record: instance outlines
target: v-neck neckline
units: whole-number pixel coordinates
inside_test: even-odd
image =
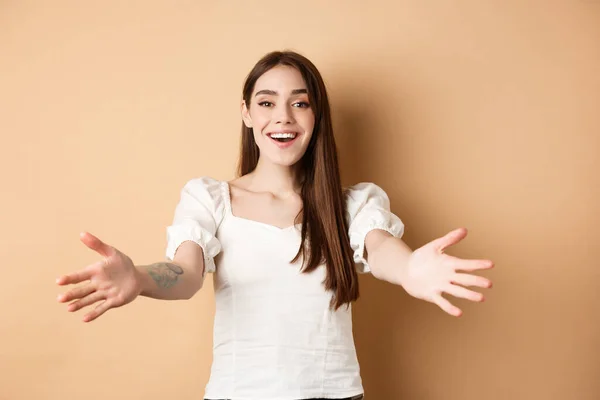
[[[263,227],[280,232],[287,231],[297,227],[299,227],[303,224],[295,224],[285,227],[281,227],[271,224],[247,218],[236,216],[233,212],[232,207],[231,190],[230,185],[228,181],[222,181],[224,195],[226,207],[226,211],[229,217],[233,219]]]

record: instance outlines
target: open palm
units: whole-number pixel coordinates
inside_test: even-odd
[[[414,251],[410,256],[407,267],[403,287],[410,295],[436,304],[447,313],[454,316],[460,316],[463,312],[442,296],[443,293],[473,301],[483,301],[484,297],[482,294],[466,288],[465,286],[474,286],[484,288],[489,288],[493,285],[489,279],[468,273],[458,272],[463,271],[470,272],[492,268],[494,264],[489,260],[466,260],[451,256],[444,253],[447,248],[459,242],[467,236],[467,230],[462,228],[453,231],[442,237],[432,241]]]
[[[66,309],[72,312],[95,303],[100,302],[97,306],[84,316],[83,321],[88,322],[94,320],[111,308],[119,307],[132,301],[140,294],[140,287],[137,272],[131,259],[120,251],[108,245],[89,233],[82,233],[80,238],[85,245],[99,254],[103,257],[100,261],[90,265],[79,271],[59,277],[55,282],[62,286],[88,282],[72,289],[58,296],[58,302],[71,302]]]

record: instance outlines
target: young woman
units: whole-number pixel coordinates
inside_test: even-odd
[[[357,272],[371,272],[375,277],[403,287],[410,295],[434,303],[453,316],[459,316],[462,312],[443,297],[442,293],[480,302],[484,296],[464,286],[491,287],[490,280],[467,272],[493,267],[490,260],[464,260],[447,255],[443,250],[466,237],[466,229],[458,229],[413,251],[400,239],[404,225],[391,211],[386,193],[373,183],[360,183],[344,190],[341,185],[327,93],[321,75],[309,60],[295,52],[273,52],[262,58],[248,75],[243,89],[241,154],[238,178],[228,182],[205,177],[193,178],[183,187],[172,225],[167,228],[167,261],[143,266],[135,265],[128,256],[88,233],[81,234],[83,243],[100,254],[103,259],[78,272],[60,277],[56,282],[60,285],[86,283],[59,296],[59,302],[69,302],[68,311],[75,311],[98,302],[97,306],[85,315],[84,321],[92,321],[108,310],[131,302],[139,295],[162,299],[190,299],[202,286],[207,272],[213,272],[216,303],[213,364],[205,395],[207,399],[257,400],[338,399],[362,399],[363,391],[352,331],[351,303],[359,297]]]

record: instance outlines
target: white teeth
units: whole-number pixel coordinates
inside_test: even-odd
[[[296,133],[273,133],[269,135],[271,136],[270,137],[274,139],[281,139],[290,138],[294,138],[296,137]]]

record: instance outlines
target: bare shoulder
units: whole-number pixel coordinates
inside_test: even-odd
[[[250,178],[246,175],[231,180],[227,182],[230,190],[234,195],[239,196],[246,196],[254,193],[249,189],[250,185]]]

